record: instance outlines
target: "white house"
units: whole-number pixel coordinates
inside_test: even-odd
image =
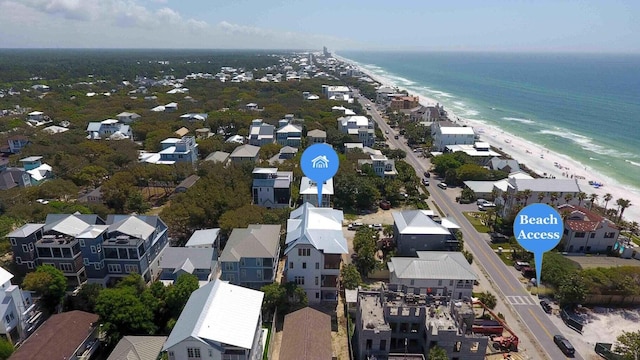
[[[273,125],[265,123],[260,119],[254,119],[249,129],[248,141],[250,145],[257,146],[262,146],[268,144],[274,143],[275,139],[275,128]]]
[[[410,288],[426,289],[427,293],[439,296],[445,296],[453,300],[458,300],[472,297],[473,286],[478,277],[472,269],[469,263],[461,252],[447,251],[417,251],[417,257],[393,257],[387,264],[390,274],[389,283],[394,284],[404,285]]]
[[[392,178],[398,175],[397,169],[395,167],[395,162],[393,159],[389,159],[384,155],[380,153],[369,154],[370,159],[358,159],[358,165],[360,166],[364,164],[368,164],[371,165],[376,175],[383,178],[391,177]],[[378,150],[375,151],[379,152]]]
[[[281,146],[299,147],[301,143],[302,135],[302,128],[299,126],[291,124],[286,124],[278,129],[276,132],[277,141]]]
[[[262,292],[230,284],[220,280],[216,280],[192,292],[189,299],[163,347],[163,351],[167,351],[168,360],[222,359],[245,360],[259,360],[263,358],[262,323],[261,309],[264,295]]]
[[[322,203],[318,206],[318,196],[317,198],[318,190],[317,183],[313,181],[307,177],[302,177],[299,189],[299,192],[302,198],[302,203],[308,202],[317,207],[327,207],[331,207],[331,198],[334,194],[333,178],[330,179],[324,182],[322,186]]]
[[[476,140],[476,136],[472,127],[453,126],[453,123],[441,121],[439,122],[434,122],[431,127],[431,132],[433,140],[433,147],[435,151],[445,151],[448,145],[473,145]]]
[[[287,223],[287,230],[285,255],[287,259],[286,276],[287,281],[294,282],[305,290],[310,303],[317,303],[323,301],[336,301],[338,294],[338,281],[340,274],[340,267],[342,260],[342,254],[348,254],[347,242],[342,231],[343,211],[327,208],[317,208],[307,202],[292,212]]]
[[[356,136],[363,145],[371,147],[375,141],[375,126],[373,120],[370,119],[364,116],[345,116],[337,119],[338,129],[343,133]]]
[[[342,100],[346,101],[353,102],[352,95],[353,97],[353,91],[347,86],[336,86],[322,85],[322,92],[324,96],[328,99],[337,100]]]
[[[86,131],[88,132],[87,139],[97,140],[101,139],[116,140],[128,139],[133,141],[133,134],[130,126],[122,123],[115,119],[109,119],[99,122],[89,122]]]
[[[138,114],[129,112],[123,112],[115,116],[120,123],[128,124],[142,117]]]
[[[14,285],[10,282],[14,275],[0,267],[0,300],[2,305],[0,307],[0,335],[5,336],[7,340],[13,344],[24,339],[34,330],[41,315],[31,297],[31,293],[27,291],[22,291],[18,285]]]
[[[544,178],[528,179],[509,175],[506,186],[506,190],[498,190],[498,195],[495,200],[496,204],[503,204],[503,214],[509,214],[512,208],[516,205],[526,206],[528,204],[536,202],[554,205],[564,202],[566,202],[565,197],[570,193],[571,199],[568,203],[578,203],[577,194],[581,191],[577,179],[552,179]],[[525,192],[529,192],[529,198],[524,198]]]

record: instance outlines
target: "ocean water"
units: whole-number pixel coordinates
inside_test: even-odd
[[[458,116],[497,126],[504,130],[565,155],[629,188],[640,190],[640,55],[466,53],[376,52],[343,51],[338,55],[414,94],[422,95],[438,101]]]

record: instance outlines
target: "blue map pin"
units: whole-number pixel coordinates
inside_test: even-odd
[[[318,192],[318,206],[320,207],[322,203],[322,189],[323,183],[332,178],[336,173],[339,167],[339,159],[337,154],[331,146],[324,143],[312,145],[305,149],[300,160],[303,173],[309,178],[317,184]]]
[[[513,227],[514,231],[514,235],[519,244],[526,250],[533,253],[535,261],[537,286],[539,286],[541,276],[543,253],[555,248],[562,238],[564,228],[562,218],[556,210],[547,204],[536,203],[524,207],[516,216]]]

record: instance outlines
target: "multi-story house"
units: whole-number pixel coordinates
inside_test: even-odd
[[[319,143],[326,143],[327,136],[325,131],[317,129],[313,130],[312,130],[307,133],[307,141],[309,145]]]
[[[109,215],[106,222],[96,215],[66,214],[48,214],[44,224],[27,224],[7,235],[11,242],[15,263],[23,273],[35,269],[37,265],[48,264],[60,269],[72,284],[78,285],[85,281],[105,285],[134,272],[141,274],[147,282],[159,275],[156,260],[168,243],[167,226],[156,216]]]
[[[407,210],[409,211],[395,212],[392,213],[394,220],[394,234],[398,255],[405,256],[416,256],[417,251],[449,251],[458,249],[458,241],[455,236],[455,230],[459,229],[459,226],[445,218],[438,223],[432,217],[434,212],[427,210]]]
[[[322,93],[327,99],[348,101],[350,98],[352,103],[353,91],[347,86],[336,86],[322,85]]]
[[[216,278],[218,273],[218,263],[215,259],[216,251],[213,247],[206,248],[168,247],[167,247],[159,258],[160,281],[167,284],[173,284],[182,274],[190,274],[196,276],[201,286]]]
[[[378,150],[374,150],[375,153],[369,155],[371,159],[358,159],[358,165],[360,166],[364,164],[368,164],[372,166],[374,173],[378,176],[384,178],[392,178],[396,177],[398,173],[395,167],[395,162],[393,159],[389,159]]]
[[[280,249],[280,225],[264,225],[252,224],[245,229],[235,228],[232,232],[219,258],[222,273],[220,278],[233,284],[260,290],[262,286],[273,283],[277,272]]]
[[[317,183],[313,181],[307,177],[302,177],[299,189],[299,193],[302,198],[302,203],[308,202],[317,207],[331,207],[331,197],[334,195],[333,178],[331,178],[324,182],[322,186],[322,198],[321,203],[322,204],[318,205],[318,188]]]
[[[159,152],[160,156],[160,160],[162,163],[171,164],[181,162],[185,162],[195,164],[198,159],[198,145],[195,140],[195,137],[191,136],[185,136],[179,139],[175,138],[168,138],[161,142],[162,150]]]
[[[473,145],[476,141],[476,135],[472,127],[461,126],[457,126],[454,124],[447,121],[439,121],[433,123],[431,126],[431,135],[433,139],[433,149],[436,151],[445,151],[446,147],[450,145]]]
[[[10,343],[15,344],[25,339],[35,328],[41,315],[36,304],[33,303],[30,292],[21,290],[20,287],[10,282],[14,275],[0,267],[0,301],[2,305],[0,308],[0,335],[5,336]]]
[[[291,198],[291,183],[293,179],[293,172],[287,171],[280,171],[276,168],[255,168],[253,171],[253,184],[252,188],[253,202],[256,205],[268,208],[284,208],[290,206]]]
[[[29,139],[26,137],[22,135],[16,135],[15,136],[11,136],[8,140],[9,152],[14,154],[18,153],[26,146],[30,143]]]
[[[525,206],[530,203],[536,202],[549,204],[553,206],[563,202],[574,204],[578,204],[577,194],[581,192],[577,179],[560,179],[538,178],[532,179],[524,177],[510,175],[507,180],[506,186],[502,189],[496,186],[498,192],[494,203],[502,205],[502,215],[509,214],[516,205]],[[564,197],[571,196],[568,202]]]
[[[358,290],[354,340],[355,360],[365,360],[374,357],[384,359],[391,357],[401,359],[406,356],[412,358],[428,357],[430,349],[436,346],[445,350],[447,354],[447,359],[466,360],[484,360],[490,337],[472,333],[475,314],[471,303],[466,301],[455,302],[428,292],[429,288],[420,288],[394,284],[384,285],[378,290],[370,291]]]
[[[594,253],[607,254],[612,251],[618,239],[620,229],[611,221],[583,207],[568,204],[558,205],[558,211],[562,214],[567,214],[564,217],[564,232],[562,242],[565,252],[572,253]]]
[[[275,139],[275,126],[270,124],[264,123],[262,119],[253,120],[249,129],[248,144],[260,147],[264,145],[274,143]]]
[[[99,140],[100,139],[118,140],[127,139],[133,141],[133,134],[130,126],[122,123],[115,119],[109,119],[99,122],[89,122],[86,131],[88,132],[87,139]]]
[[[345,116],[337,119],[338,128],[341,132],[355,137],[365,146],[373,146],[375,139],[375,128],[374,121],[364,116]]]
[[[419,105],[419,96],[394,96],[391,100],[390,104],[390,108],[394,110],[403,110],[415,108]]]
[[[415,287],[427,290],[427,294],[434,294],[438,296],[445,296],[452,300],[471,299],[473,286],[477,276],[462,253],[458,252],[424,251],[417,251],[417,258],[409,257],[393,257],[387,264],[390,274],[389,283],[403,285],[409,288]]]
[[[42,156],[29,156],[31,157],[24,158],[20,160],[26,173],[29,175],[30,179],[31,185],[38,185],[44,181],[52,176],[52,167],[46,163],[42,163]]]
[[[196,290],[190,295],[189,299],[163,347],[167,354],[169,360],[217,359],[222,360],[259,360],[263,358],[262,333],[262,305],[264,293],[255,290],[234,285],[218,279]]]
[[[300,126],[291,124],[285,124],[276,131],[277,143],[283,146],[298,147],[300,146],[302,137],[302,129]]]
[[[134,121],[140,119],[141,117],[140,115],[136,113],[127,112],[123,112],[117,115],[116,116],[117,120],[122,123],[125,124],[129,124]]]
[[[342,231],[343,211],[327,208],[318,208],[307,202],[300,207],[291,212],[287,225],[286,248],[284,252],[287,258],[286,277],[287,281],[294,282],[305,290],[310,303],[317,303],[321,301],[336,301],[338,293],[338,284],[342,255],[348,253],[347,243]]]
[[[218,257],[218,253],[220,246],[220,228],[213,228],[211,229],[203,229],[194,231],[193,233],[185,245],[185,247],[192,248],[212,248],[216,249],[215,259]]]

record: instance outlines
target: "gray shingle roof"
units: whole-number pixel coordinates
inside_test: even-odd
[[[260,147],[251,145],[242,145],[236,148],[235,148],[233,152],[231,153],[230,157],[255,157],[257,156],[260,149]]]
[[[476,280],[477,276],[473,271],[470,265],[462,253],[458,252],[426,251],[417,251],[418,258],[392,257],[390,262],[387,264],[390,271],[394,273],[399,279],[431,279],[454,280]]]
[[[107,359],[108,360],[156,360],[159,354],[162,350],[162,347],[167,338],[166,336],[125,336],[120,340]]]
[[[213,265],[213,258],[215,250],[214,248],[196,248],[174,247],[167,247],[159,260],[160,267],[164,269],[185,269],[188,273],[195,269],[211,269]],[[188,261],[191,265],[189,267]]]
[[[218,261],[230,262],[234,262],[238,261],[242,258],[275,258],[278,254],[280,233],[281,225],[261,225],[253,224],[244,229],[234,228]]]

